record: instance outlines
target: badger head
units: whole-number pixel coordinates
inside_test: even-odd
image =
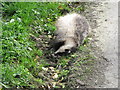
[[[53,54],[57,55],[64,54],[68,54],[72,52],[72,51],[76,51],[74,50],[76,49],[74,45],[64,45],[62,46]]]

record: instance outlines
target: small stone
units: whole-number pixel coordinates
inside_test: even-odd
[[[107,19],[104,20],[107,21]]]
[[[48,71],[48,68],[43,67],[41,68],[45,71]]]
[[[58,78],[58,74],[56,73],[55,72],[53,78],[56,79],[54,78]]]
[[[77,79],[76,81],[78,81],[76,82],[83,86],[85,86],[85,83],[84,83],[80,80]]]

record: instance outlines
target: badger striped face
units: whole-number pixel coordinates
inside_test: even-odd
[[[55,55],[64,54],[68,54],[75,50],[75,46],[71,45],[67,44],[69,45],[64,45],[59,48],[55,53]]]

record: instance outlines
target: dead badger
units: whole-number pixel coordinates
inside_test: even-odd
[[[84,38],[87,36],[88,32],[89,26],[86,19],[82,16],[76,13],[71,13],[73,14],[68,14],[59,18],[56,22],[57,31],[56,29],[55,34],[55,39],[54,43],[55,55],[58,55],[62,53],[70,53],[71,51],[75,51],[78,46],[83,43]]]

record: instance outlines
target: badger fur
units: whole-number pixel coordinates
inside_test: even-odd
[[[84,39],[87,35],[88,34],[89,26],[87,20],[82,16],[76,13],[70,13],[72,14],[68,14],[64,16],[62,16],[59,18],[58,19],[56,22],[56,26],[57,30],[55,32],[55,40],[54,42],[55,54],[66,53],[70,53],[70,52],[75,50],[77,46],[78,47],[81,43],[82,44]]]

